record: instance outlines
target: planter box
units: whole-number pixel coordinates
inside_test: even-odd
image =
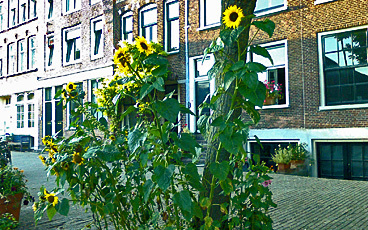
[[[23,199],[23,194],[14,194],[16,195],[8,196],[7,199],[3,198],[4,199],[0,199],[0,215],[7,213],[9,213],[13,215],[17,221],[19,221],[21,205],[22,197]]]

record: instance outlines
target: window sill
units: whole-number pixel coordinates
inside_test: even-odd
[[[102,58],[103,58],[103,54],[102,56],[103,52],[101,55],[91,55],[91,61],[96,60]]]
[[[219,27],[221,24],[222,23],[217,23],[212,25],[206,26],[205,26],[197,28],[197,31],[200,31],[212,29]]]
[[[80,60],[76,60],[78,61],[65,62],[63,63],[63,67],[70,66],[76,64],[82,63],[82,61]]]
[[[281,7],[280,7],[267,10],[267,9],[257,13],[254,13],[256,17],[259,17],[271,14],[276,13],[287,10],[287,6],[286,5]]]
[[[72,10],[66,11],[63,12],[64,15],[68,15],[78,11],[81,9],[79,8],[77,8]]]
[[[20,72],[10,74],[6,76],[5,75],[2,77],[9,77],[18,76],[20,75],[29,73],[38,71],[38,68],[34,68],[36,69],[32,69]]]
[[[283,104],[281,105],[266,105],[261,108],[257,106],[256,105],[256,109],[263,109],[261,110],[270,109],[276,109],[289,108],[289,105],[287,104]]]
[[[167,54],[169,55],[172,55],[180,53],[179,52],[179,48],[178,50],[172,51],[167,52],[166,50]]]
[[[368,108],[368,104],[346,104],[348,105],[343,105],[327,106],[320,106],[319,109],[320,111],[331,110],[336,110],[349,109],[353,109]]]
[[[314,3],[314,5],[317,5],[326,3],[336,1],[334,0],[316,0]]]

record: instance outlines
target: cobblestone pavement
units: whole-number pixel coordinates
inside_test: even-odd
[[[360,181],[337,180],[308,177],[293,176],[278,174],[272,174],[273,180],[271,187],[273,194],[273,198],[278,207],[269,211],[274,221],[273,227],[277,230],[288,229],[312,229],[314,230],[319,229],[323,230],[328,229],[334,230],[345,229],[368,229],[368,182]],[[36,227],[34,226],[32,206],[22,206],[20,220],[20,225],[18,229],[25,230],[51,230],[55,229],[78,230],[83,228],[93,220],[89,213],[85,213],[83,209],[78,207],[72,207],[68,217],[66,217],[56,214],[53,220],[49,221],[46,214]],[[28,180],[28,186],[33,196],[37,195],[40,185],[45,185],[49,190],[54,187],[53,177],[47,181],[45,169],[35,153],[30,153],[12,152],[13,166],[24,170]]]

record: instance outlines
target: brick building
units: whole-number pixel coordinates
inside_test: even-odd
[[[67,135],[70,120],[68,107],[65,112],[57,104],[58,99],[53,99],[56,90],[70,81],[79,82],[87,94],[86,100],[93,100],[92,88],[97,86],[96,79],[113,74],[112,55],[119,40],[133,41],[136,36],[145,36],[147,40],[161,42],[169,55],[172,73],[166,86],[167,92],[176,90],[178,99],[195,113],[198,106],[208,93],[214,93],[214,81],[208,81],[207,72],[215,62],[212,54],[201,64],[203,51],[219,32],[221,0],[131,0],[113,1],[79,0],[72,2],[68,0],[54,0],[34,3],[30,0],[25,5],[26,9],[37,8],[37,16],[31,17],[31,10],[26,10],[26,20],[22,22],[23,2],[18,0],[17,9],[12,6],[14,0],[0,2],[0,68],[1,72],[0,87],[0,133],[29,134],[35,137],[35,148],[40,144],[40,137],[60,131]],[[279,144],[298,143],[307,143],[315,163],[311,167],[313,176],[353,179],[368,179],[368,131],[367,127],[368,97],[367,31],[368,27],[368,0],[298,0],[258,0],[255,12],[257,19],[270,18],[277,26],[271,39],[259,32],[254,42],[267,48],[274,60],[273,64],[255,55],[250,55],[251,59],[266,65],[268,70],[258,76],[260,80],[275,81],[282,85],[284,96],[273,105],[264,106],[260,110],[262,118],[260,124],[252,128],[247,149],[253,152],[260,152],[264,160],[268,160],[270,154]],[[181,117],[182,123],[186,123],[192,132],[196,132],[196,118],[192,116]],[[22,67],[22,38],[25,42],[27,65]],[[255,135],[263,142],[264,150],[260,149],[255,140]],[[17,13],[17,22],[12,26],[13,8]],[[31,44],[35,36],[35,49]]]

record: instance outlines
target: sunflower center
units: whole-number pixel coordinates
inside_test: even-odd
[[[70,90],[74,89],[73,85],[69,84],[71,85],[68,85],[68,87]]]
[[[143,49],[146,50],[148,49],[148,45],[147,47],[146,43],[142,42],[140,44]]]
[[[229,16],[230,21],[235,22],[238,18],[238,13],[234,12],[232,12]]]
[[[81,164],[82,160],[81,156],[76,154],[75,156],[74,154],[74,161],[79,164],[80,162]]]
[[[48,196],[48,199],[47,197],[48,202],[53,203],[54,201],[54,196],[50,195],[52,196]]]

